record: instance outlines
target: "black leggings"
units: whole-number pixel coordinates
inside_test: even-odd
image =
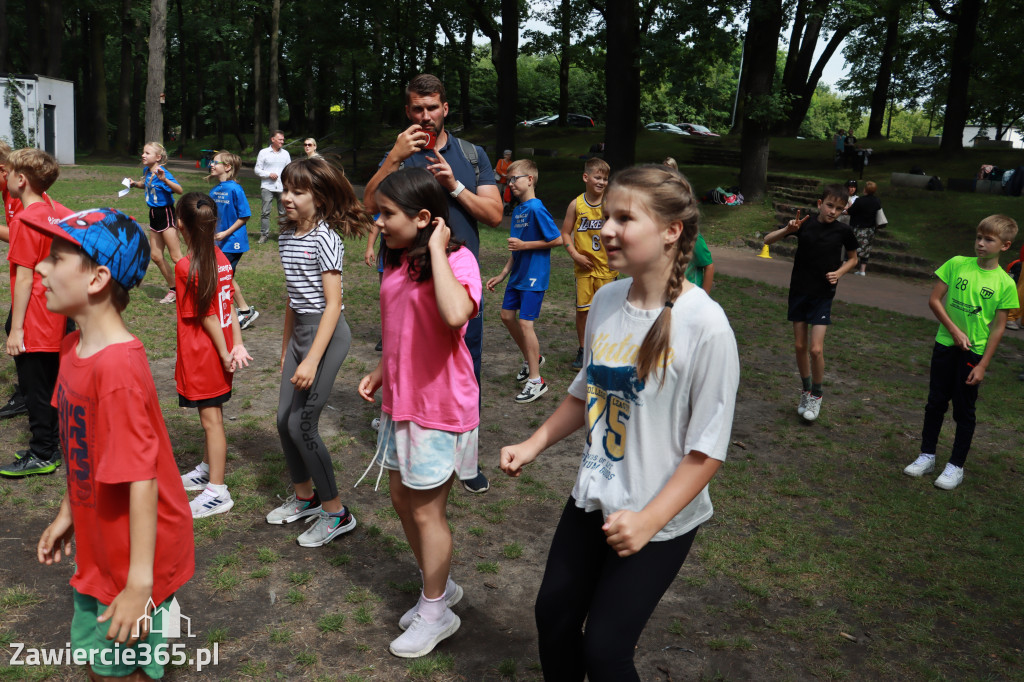
[[[586,512],[576,507],[575,499],[569,497],[555,532],[535,608],[540,657],[545,680],[563,682],[583,680],[621,682],[640,679],[633,664],[634,648],[652,613],[684,562],[698,529],[667,541],[651,542],[634,555],[622,559],[611,549],[601,528],[604,521],[601,511]]]

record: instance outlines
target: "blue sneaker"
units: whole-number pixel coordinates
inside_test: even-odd
[[[489,482],[487,478],[478,467],[478,473],[474,478],[461,481],[463,486],[468,492],[475,494],[481,494],[486,493],[489,489]]]

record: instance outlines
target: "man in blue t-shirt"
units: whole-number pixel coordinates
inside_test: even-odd
[[[364,194],[364,205],[371,214],[379,211],[375,198],[376,189],[384,178],[403,167],[420,167],[429,170],[449,194],[449,225],[454,238],[463,241],[479,262],[479,240],[478,221],[495,228],[501,223],[503,204],[495,182],[493,169],[483,148],[454,137],[445,131],[444,124],[449,111],[444,85],[435,75],[422,74],[412,78],[405,91],[405,114],[412,124],[399,134],[394,145],[366,186]],[[475,377],[480,384],[483,328],[483,302],[481,298],[478,316],[469,321],[464,339],[473,359]],[[469,492],[482,493],[490,489],[486,477],[481,473],[477,478],[462,483]],[[428,150],[428,142],[434,142]]]
[[[487,281],[487,288],[492,291],[498,283],[509,277],[500,317],[523,354],[524,362],[517,376],[520,382],[525,381],[523,389],[514,399],[519,403],[532,402],[549,389],[538,372],[543,359],[539,352],[539,342],[534,328],[549,281],[550,267],[550,249],[562,243],[561,232],[549,212],[535,195],[535,187],[538,177],[537,166],[531,160],[517,160],[508,167],[508,187],[521,204],[513,211],[508,248],[512,252],[501,273]]]

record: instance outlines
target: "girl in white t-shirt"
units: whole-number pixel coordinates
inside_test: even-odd
[[[319,418],[352,340],[343,312],[342,272],[344,245],[337,232],[347,237],[363,234],[369,221],[353,189],[341,170],[321,159],[302,159],[288,164],[281,173],[285,219],[278,241],[288,297],[285,316],[281,360],[282,375],[277,416],[277,427],[295,493],[265,517],[270,524],[290,523],[311,516],[315,523],[296,539],[304,547],[318,547],[355,528],[357,521],[341,501],[336,483],[331,456],[318,431]]]
[[[454,479],[468,480],[477,476],[479,408],[479,392],[471,356],[464,339],[468,321],[478,314],[482,287],[477,261],[468,248],[450,240],[447,193],[426,169],[410,168],[388,175],[377,188],[378,222],[384,242],[383,255],[384,268],[380,296],[383,350],[379,365],[359,382],[359,394],[370,403],[377,388],[382,388],[382,410],[375,461],[389,471],[391,497],[424,580],[419,602],[401,617],[399,627],[406,631],[390,644],[391,653],[408,658],[423,656],[460,627],[460,618],[449,608],[461,599],[464,590],[449,578],[453,545],[445,507]]]
[[[688,180],[662,165],[630,168],[613,176],[605,197],[605,221],[601,234],[610,267],[630,277],[604,286],[594,297],[586,328],[583,367],[560,406],[527,441],[501,449],[501,469],[515,477],[546,448],[586,425],[588,433],[576,482],[555,532],[535,609],[541,662],[545,680],[640,680],[633,662],[634,649],[647,621],[684,561],[699,526],[713,514],[707,486],[727,454],[739,374],[735,339],[722,308],[684,277],[698,231],[699,208]]]

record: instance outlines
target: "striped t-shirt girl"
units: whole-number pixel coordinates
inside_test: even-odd
[[[326,306],[326,299],[324,295],[322,273],[333,270],[342,272],[343,268],[344,245],[337,233],[330,229],[326,222],[321,222],[316,228],[301,236],[296,236],[294,231],[282,231],[279,238],[279,255],[284,270],[290,307],[297,313],[322,313]]]

